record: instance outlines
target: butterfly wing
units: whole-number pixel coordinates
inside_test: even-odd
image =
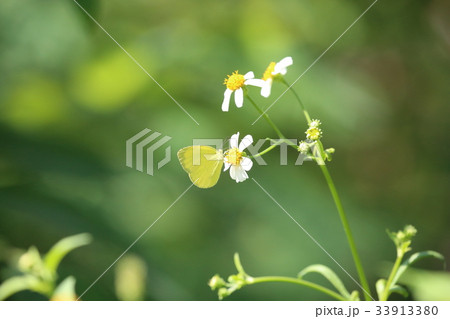
[[[209,188],[214,186],[218,181],[223,165],[223,157],[221,152],[210,146],[201,146],[197,145],[183,148],[177,152],[180,163],[183,168],[188,174],[191,181],[199,188]]]

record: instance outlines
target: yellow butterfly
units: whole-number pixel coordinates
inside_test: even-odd
[[[196,145],[183,148],[178,151],[177,155],[181,165],[188,174],[191,181],[199,188],[209,188],[214,186],[218,182],[223,165],[223,154],[222,150],[216,150],[214,147]]]

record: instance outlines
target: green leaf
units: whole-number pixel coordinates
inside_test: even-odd
[[[348,300],[350,300],[351,296],[347,289],[345,287],[343,283],[333,270],[332,271],[329,267],[319,264],[315,264],[307,267],[301,271],[298,275],[298,276],[301,280],[306,274],[314,272],[320,274],[326,278],[337,290],[342,296]]]
[[[351,301],[360,301],[359,292],[356,290],[355,290],[351,293],[350,300]]]
[[[36,277],[31,275],[25,275],[23,276],[18,276],[12,277],[4,281],[2,285],[0,285],[0,300],[4,300],[8,298],[12,295],[21,291],[26,290],[31,290],[48,296],[51,290],[51,286],[40,280]]]
[[[76,281],[74,277],[73,276],[69,276],[61,282],[55,290],[51,298],[51,300],[56,301],[73,301],[77,300],[77,296],[75,290],[75,285]]]
[[[49,251],[45,256],[44,261],[45,266],[50,272],[55,273],[63,257],[76,248],[89,244],[91,241],[91,235],[84,233],[64,238],[56,243]]]
[[[401,276],[407,269],[410,266],[419,260],[423,259],[424,258],[433,257],[444,261],[444,256],[437,252],[433,251],[424,251],[422,252],[414,253],[402,263],[397,272],[392,282],[394,284],[398,281]]]
[[[376,290],[378,295],[378,299],[381,300],[383,293],[385,289],[386,284],[386,280],[384,279],[379,279],[376,283]]]
[[[420,269],[417,269],[410,267],[407,272],[403,275],[401,280],[405,283],[412,292],[415,300],[422,301],[446,301],[450,300],[450,273],[443,271],[432,271]]]
[[[397,293],[401,295],[406,298],[407,298],[409,294],[407,290],[404,288],[398,285],[395,285],[391,287],[389,291],[389,295],[393,293]]]

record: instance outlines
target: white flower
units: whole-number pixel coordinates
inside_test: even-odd
[[[318,127],[316,128],[320,127],[321,123],[321,121],[317,119],[313,119],[309,124],[309,127]]]
[[[250,85],[254,86],[263,87],[264,81],[260,79],[254,79],[254,73],[250,71],[244,75],[239,74],[236,70],[232,75],[228,75],[228,79],[225,79],[224,83],[227,87],[224,94],[224,99],[222,105],[222,111],[227,112],[229,109],[230,99],[233,92],[235,92],[235,103],[238,108],[243,107],[244,93],[242,88],[246,85]]]
[[[277,63],[275,62],[271,62],[264,73],[263,76],[262,80],[264,81],[264,86],[263,84],[261,91],[261,96],[266,97],[270,96],[272,83],[275,76],[280,75],[285,75],[287,72],[287,67],[293,64],[293,60],[292,57],[285,57]]]
[[[239,132],[231,136],[230,143],[230,149],[225,152],[224,163],[224,171],[230,168],[230,176],[238,183],[248,179],[247,171],[249,171],[252,167],[253,163],[251,159],[243,156],[243,150],[253,143],[253,139],[251,135],[246,135],[238,145],[239,136]]]
[[[309,150],[310,146],[307,142],[303,141],[300,141],[299,144],[298,148],[299,152],[303,154],[307,154],[308,150]]]

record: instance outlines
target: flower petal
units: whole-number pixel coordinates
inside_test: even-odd
[[[244,98],[243,95],[243,90],[244,89],[240,88],[235,91],[235,103],[238,108],[242,107],[243,106],[243,102]]]
[[[254,74],[251,70],[250,72],[248,72],[244,75],[244,79],[246,80],[255,78],[254,77]]]
[[[236,167],[238,166],[232,165],[230,169],[230,176],[232,179],[237,181],[238,182],[236,179]]]
[[[273,75],[280,74],[285,75],[287,72],[287,67],[293,64],[293,62],[292,57],[286,57],[276,64],[273,72],[272,73]]]
[[[240,133],[238,132],[235,134],[233,134],[229,141],[230,145],[230,148],[238,148],[238,144],[239,136]]]
[[[224,162],[224,171],[228,170],[230,168],[231,164],[225,161]]]
[[[283,68],[285,68],[293,64],[293,60],[292,57],[288,56],[290,57],[286,57],[279,61],[277,64],[278,65]]]
[[[241,152],[246,148],[253,143],[253,139],[251,135],[246,135],[242,140],[239,145],[239,151],[241,151]]]
[[[265,81],[261,79],[249,79],[247,80],[246,80],[244,84],[247,85],[255,86],[259,87],[263,87],[264,86],[266,81]]]
[[[265,83],[261,90],[261,95],[266,98],[270,96],[272,83],[272,79],[267,79],[269,80],[264,81]]]
[[[243,157],[241,160],[240,164],[245,171],[249,171],[252,167],[253,166],[253,162],[250,158],[246,157]]]
[[[235,167],[235,178],[236,182],[242,182],[248,179],[248,175],[244,169],[239,165],[238,165],[236,166]]]
[[[227,88],[225,91],[224,95],[224,99],[222,105],[222,111],[227,112],[229,109],[230,98],[233,91]]]

